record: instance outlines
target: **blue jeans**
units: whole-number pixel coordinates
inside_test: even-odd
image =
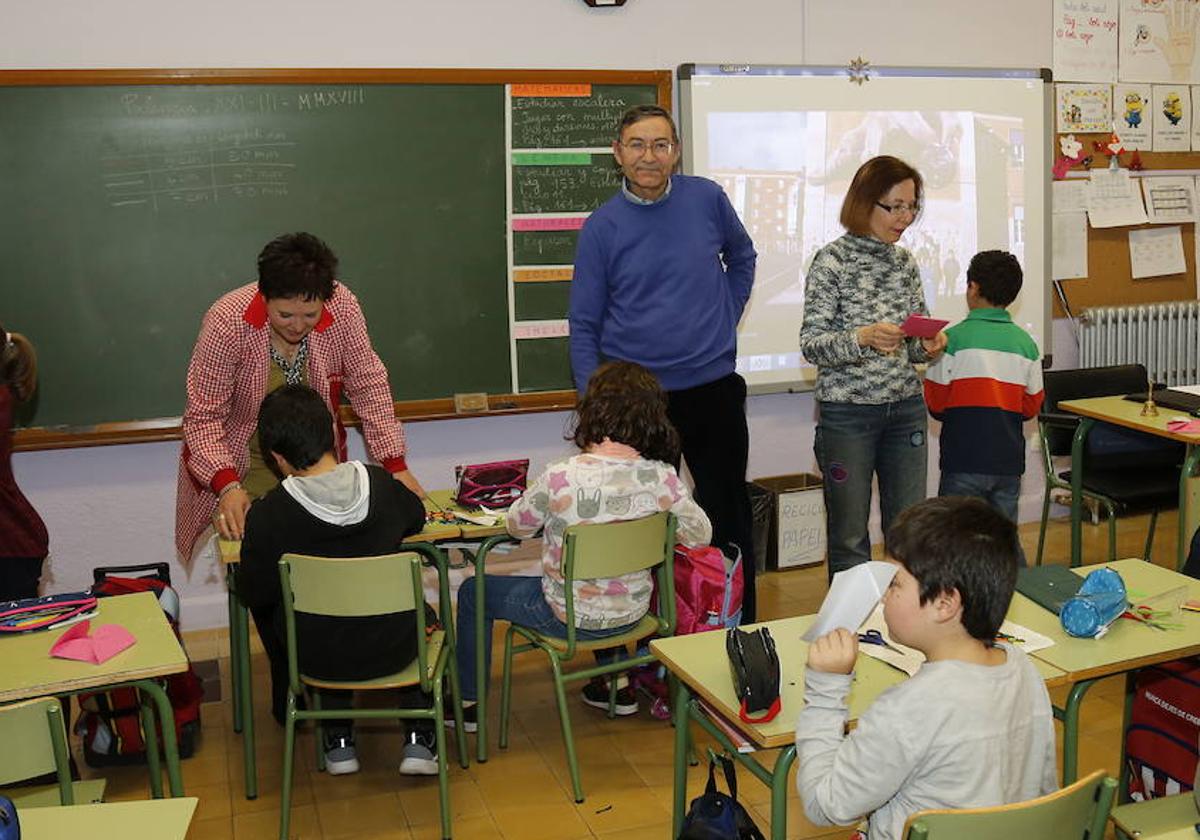
[[[1018,505],[1020,493],[1021,475],[995,475],[979,473],[942,472],[938,492],[938,496],[961,496],[977,498],[986,502],[1016,525],[1018,521]],[[1019,547],[1021,565],[1027,565],[1023,549]]]
[[[557,619],[542,592],[541,577],[486,575],[484,612],[485,674],[491,674],[493,624],[495,619],[501,619],[551,635],[567,638],[567,626]],[[458,590],[456,626],[456,655],[463,700],[474,701],[479,698],[476,680],[476,642],[475,627],[477,608],[474,580],[465,580]],[[580,640],[594,640],[622,634],[634,625],[601,630],[576,629],[576,638]],[[596,660],[604,665],[625,652],[618,647],[617,652],[610,650],[595,651]]]
[[[919,396],[874,406],[820,401],[814,449],[822,473],[828,541],[829,576],[870,559],[869,521],[873,477],[878,476],[882,525],[885,533],[894,517],[906,508],[926,497],[927,454],[927,416],[923,399]]]

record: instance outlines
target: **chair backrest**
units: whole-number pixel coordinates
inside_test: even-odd
[[[1114,796],[1117,782],[1102,771],[1097,771],[1071,785],[1053,793],[1028,801],[995,807],[957,810],[932,810],[915,813],[907,820],[903,836],[908,840],[1010,840],[1015,837],[1024,840],[1102,840]]]
[[[62,805],[73,804],[73,791],[70,774],[67,743],[61,706],[56,698],[47,698],[0,706],[0,743],[4,744],[5,758],[0,763],[0,786],[56,772]]]
[[[290,679],[294,691],[299,692],[299,682],[295,614],[299,612],[313,615],[344,618],[373,616],[417,610],[417,648],[423,687],[427,677],[425,617],[420,558],[416,553],[405,552],[372,557],[326,558],[287,553],[278,561],[285,619]]]
[[[1146,368],[1140,364],[1128,364],[1103,367],[1045,371],[1043,375],[1044,399],[1043,412],[1057,412],[1059,403],[1063,401],[1096,397],[1123,395],[1148,389]],[[1065,455],[1070,453],[1073,428],[1044,427],[1044,446],[1049,455]]]

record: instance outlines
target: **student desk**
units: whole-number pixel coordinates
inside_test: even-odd
[[[253,694],[250,668],[249,612],[238,596],[236,586],[236,568],[240,560],[241,542],[217,538],[219,555],[226,572],[230,643],[231,680],[233,688],[233,729],[243,735],[243,757],[245,773],[245,795],[247,799],[255,799],[257,795],[256,764],[253,711]],[[424,561],[438,569],[440,611],[446,612],[450,605],[446,555],[432,543],[457,538],[460,534],[459,526],[427,522],[425,528],[401,546],[401,551],[412,551],[421,555]],[[453,622],[446,620],[448,636],[453,640]],[[426,499],[426,511],[434,507]]]
[[[1071,460],[1072,491],[1071,508],[1071,567],[1079,566],[1082,559],[1081,526],[1082,516],[1082,483],[1083,479],[1082,458],[1086,439],[1095,422],[1099,420],[1186,444],[1186,457],[1180,474],[1179,491],[1178,539],[1176,569],[1182,569],[1191,538],[1200,520],[1200,488],[1191,479],[1200,458],[1200,436],[1173,433],[1166,428],[1167,421],[1180,413],[1160,407],[1158,417],[1141,417],[1142,403],[1127,400],[1119,395],[1059,402],[1059,409],[1083,416],[1073,438]]]
[[[1071,688],[1064,708],[1054,710],[1064,725],[1063,754],[1063,784],[1076,781],[1079,714],[1081,703],[1088,690],[1100,678],[1118,674],[1126,674],[1126,693],[1123,731],[1127,727],[1133,695],[1133,675],[1139,668],[1200,653],[1200,614],[1183,611],[1178,620],[1184,624],[1184,630],[1157,630],[1131,620],[1118,619],[1101,639],[1082,639],[1071,637],[1062,629],[1058,616],[1017,592],[1008,613],[1010,619],[1054,640],[1054,646],[1035,652],[1033,657],[1061,670]],[[1074,569],[1081,577],[1104,565],[1120,572],[1133,601],[1145,600],[1181,586],[1187,586],[1189,598],[1200,598],[1200,581],[1135,558]],[[1125,791],[1124,741],[1122,737],[1121,790]]]
[[[159,756],[153,710],[146,698],[150,698],[156,706],[162,729],[171,796],[182,797],[183,791],[173,709],[159,678],[187,671],[188,661],[153,592],[99,598],[96,616],[91,619],[93,628],[106,624],[120,624],[130,631],[137,641],[134,645],[99,665],[50,656],[49,650],[66,629],[62,628],[5,636],[0,642],[0,703],[125,686],[137,687],[143,694],[142,719],[146,739],[151,788],[154,797],[162,797]]]
[[[463,555],[475,568],[474,581],[477,609],[475,629],[477,652],[483,652],[485,644],[490,645],[492,640],[484,638],[485,563],[487,554],[498,544],[516,541],[508,535],[505,525],[485,526],[465,523],[460,526],[462,539],[480,544],[472,549],[462,548]],[[477,706],[476,711],[478,728],[476,733],[477,761],[484,764],[487,760],[487,694],[488,676],[482,655],[478,655],[476,663]],[[434,506],[450,512],[465,511],[453,501],[453,490],[440,490],[429,493],[429,498]]]
[[[39,808],[22,810],[19,814],[23,840],[59,840],[70,837],[86,838],[86,840],[119,840],[139,836],[156,840],[184,840],[199,799],[192,797],[161,800],[135,801]]]

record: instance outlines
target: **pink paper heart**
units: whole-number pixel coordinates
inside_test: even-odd
[[[90,620],[85,620],[74,625],[62,634],[52,647],[49,653],[55,657],[101,664],[134,644],[136,640],[130,632],[121,625],[113,624],[99,626],[94,632],[89,635]]]

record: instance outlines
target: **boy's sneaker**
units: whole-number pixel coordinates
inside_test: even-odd
[[[463,728],[465,733],[476,733],[478,729],[477,716],[478,704],[473,704],[467,707],[464,703],[463,712]],[[453,710],[453,702],[447,701],[444,708],[444,723],[447,729],[454,729],[456,725]]]
[[[326,772],[331,775],[340,775],[351,774],[359,772],[360,767],[357,757],[353,735],[327,738],[325,746],[325,756]]]
[[[435,732],[420,730],[409,732],[407,742],[403,749],[400,773],[407,775],[437,775],[439,770],[436,748]]]
[[[582,689],[582,699],[585,704],[608,712],[609,707],[609,681],[602,677],[595,677]],[[639,711],[638,701],[634,690],[627,681],[619,678],[616,697],[615,714],[619,716],[626,716],[635,714]]]

